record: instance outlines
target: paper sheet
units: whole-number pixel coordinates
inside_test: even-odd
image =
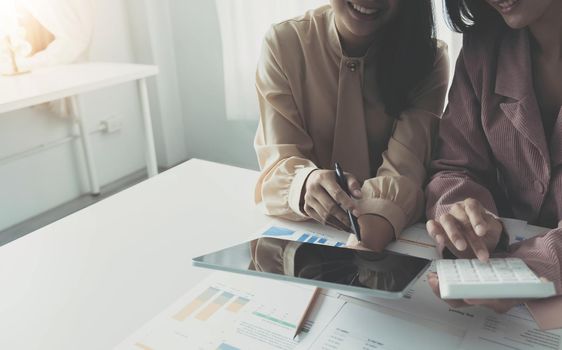
[[[441,336],[445,334],[456,335],[463,339],[460,349],[472,350],[476,349],[499,350],[531,350],[535,349],[554,350],[562,349],[562,330],[544,332],[540,330],[525,306],[520,304],[504,314],[497,314],[492,310],[480,307],[473,307],[454,309],[435,296],[424,277],[419,280],[407,294],[407,298],[399,300],[388,300],[346,293],[341,295],[341,299],[366,307],[366,303],[376,305],[382,308],[380,313],[385,313],[384,308],[391,310],[398,311],[411,316],[397,315],[393,317],[405,318],[413,322],[429,325],[428,321],[434,324],[441,324],[444,328],[439,332]],[[392,315],[392,311],[387,314]]]
[[[381,349],[408,350],[418,348],[423,344],[423,349],[441,350],[448,350],[457,348],[462,339],[453,335],[437,331],[420,323],[411,322],[374,311],[348,302],[314,343],[310,349],[327,349],[331,350],[348,349]]]
[[[260,230],[257,237],[274,237],[287,240],[340,247],[345,247],[350,233],[336,230],[328,227],[321,228],[315,227],[316,225],[292,225],[289,223],[279,222],[275,222]],[[429,259],[434,259],[438,258],[434,243],[426,231],[424,224],[416,224],[404,230],[397,241],[391,243],[386,249],[404,254],[421,257]]]
[[[257,236],[262,236],[277,237],[282,239],[335,246],[344,246],[350,234],[330,227],[322,227],[317,224],[309,222],[305,223],[293,223],[281,220],[272,220],[272,224],[262,229]],[[424,223],[418,223],[404,230],[400,235],[397,241],[391,243],[387,249],[397,252],[430,259],[437,259],[439,257],[435,248],[435,243],[428,234]],[[514,243],[520,241],[531,238],[546,231],[546,228],[529,225],[525,221],[508,218],[501,218],[505,229],[510,237],[510,243]]]
[[[388,245],[386,249],[400,253],[424,258],[432,260],[440,257],[437,253],[436,246],[432,239],[429,235],[425,227],[425,224],[420,223],[412,226],[404,230],[396,241]]]
[[[529,349],[544,350],[557,350],[562,348],[562,330],[552,331],[542,331],[537,328],[535,323],[512,315],[504,315],[490,314],[483,319],[478,325],[468,330],[461,347],[463,349],[469,350],[476,349],[501,350],[511,349],[514,350],[525,350]],[[517,314],[520,310],[515,309],[513,313]]]
[[[549,229],[537,226],[528,225],[526,221],[508,218],[501,218],[504,228],[510,238],[510,244],[531,238],[544,232],[548,231]]]
[[[426,275],[423,275],[405,294],[404,298],[396,300],[378,298],[366,295],[346,292],[342,294],[342,299],[356,302],[360,301],[378,305],[382,307],[400,311],[421,322],[425,322],[430,321],[456,328],[449,331],[453,332],[461,330],[461,335],[472,323],[477,322],[485,316],[486,312],[482,309],[477,307],[473,307],[457,309],[452,308],[442,300],[435,295],[428,284]],[[428,272],[435,271],[435,267],[433,263]]]
[[[293,339],[294,330],[301,318],[315,289],[307,286],[292,284],[246,276],[217,272],[181,298],[170,307],[118,346],[116,350],[164,350],[187,349],[211,350],[261,349],[290,350],[301,344],[311,343],[339,310],[345,302],[328,296],[320,295],[316,301],[310,315],[298,337]]]

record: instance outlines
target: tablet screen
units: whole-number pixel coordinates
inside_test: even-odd
[[[264,237],[192,259],[195,265],[216,269],[309,284],[325,288],[331,288],[372,294],[381,297],[396,298],[401,297],[411,284],[429,267],[430,261],[426,259],[404,255],[395,252],[385,251],[380,253],[308,243],[297,242],[268,237]]]

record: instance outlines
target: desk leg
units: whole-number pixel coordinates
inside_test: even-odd
[[[92,153],[90,140],[90,136],[88,132],[83,119],[84,115],[81,107],[80,100],[79,96],[72,96],[71,99],[72,108],[75,120],[79,128],[81,142],[84,154],[90,185],[91,193],[94,195],[100,195],[100,186]]]
[[[147,88],[146,79],[143,78],[138,81],[139,95],[140,93],[142,111],[143,115],[145,134],[145,154],[148,174],[149,178],[158,174],[157,162],[155,148],[153,130],[151,117],[150,110],[149,100]]]

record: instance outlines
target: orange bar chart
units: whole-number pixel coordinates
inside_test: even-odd
[[[209,287],[192,301],[172,317],[179,321],[183,321],[193,313],[197,309],[207,301],[211,299],[211,298],[221,290],[211,287]]]
[[[194,317],[197,319],[203,321],[207,320],[231,299],[234,297],[234,294],[228,292],[224,292],[217,297],[202,310]]]
[[[236,313],[250,301],[249,299],[241,297],[239,297],[227,307],[227,310],[231,312]]]

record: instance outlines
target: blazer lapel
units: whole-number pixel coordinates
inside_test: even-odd
[[[535,98],[528,97],[511,103],[500,103],[500,107],[506,116],[512,123],[517,130],[530,142],[538,149],[541,155],[548,164],[550,157],[541,117],[540,109],[538,108]]]
[[[557,119],[554,124],[554,128],[550,142],[551,144],[551,156],[554,166],[562,164],[562,107],[559,111]]]
[[[506,116],[512,123],[516,129],[536,147],[546,162],[550,164],[550,158],[540,110],[535,96],[532,69],[529,38],[527,30],[509,31],[501,44],[498,56],[495,93],[509,98],[513,101],[500,103],[500,107]]]

